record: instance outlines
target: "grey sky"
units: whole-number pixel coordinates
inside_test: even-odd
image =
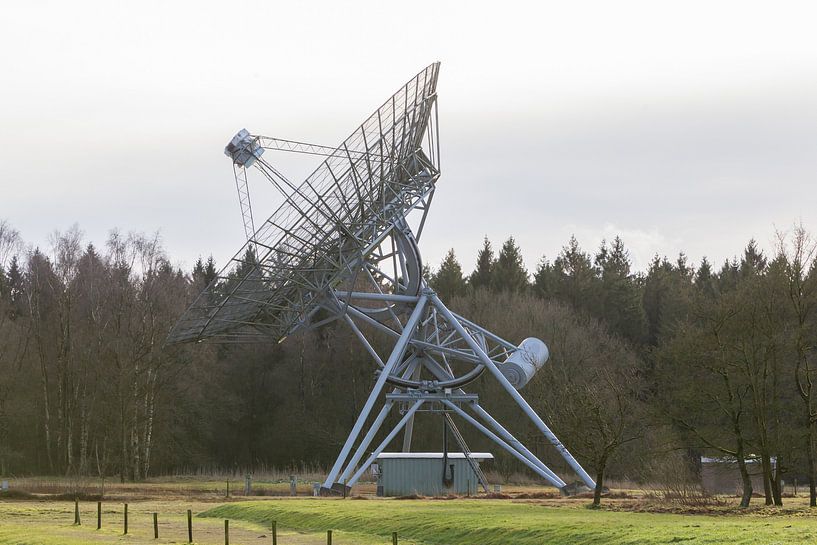
[[[200,2],[44,2],[4,3],[0,13],[0,217],[9,220],[30,243],[46,245],[49,233],[78,222],[89,240],[102,244],[112,226],[125,231],[159,231],[174,262],[189,267],[198,255],[213,254],[221,265],[242,244],[243,232],[229,160],[222,155],[223,146],[240,127],[261,134],[335,145],[408,78],[435,59],[443,62],[439,82],[443,174],[421,246],[426,261],[436,266],[449,246],[454,248],[469,271],[484,234],[497,244],[515,234],[532,269],[543,253],[552,258],[574,232],[585,249],[594,249],[602,238],[621,234],[641,269],[655,252],[673,256],[683,249],[696,264],[704,254],[717,263],[739,251],[751,236],[770,249],[775,228],[788,229],[796,220],[813,229],[817,157],[817,10],[808,2],[491,2],[218,3]],[[282,156],[280,166],[292,178],[302,178],[314,164]],[[266,188],[254,186],[255,215],[266,216],[275,207]]]

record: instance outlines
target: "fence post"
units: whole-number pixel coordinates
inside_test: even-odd
[[[277,523],[276,521],[272,521],[272,529],[271,527],[272,535],[272,545],[277,545]]]
[[[159,535],[158,526],[158,514],[154,512],[153,515],[154,538],[154,539],[158,539]]]
[[[230,491],[229,488],[229,480],[227,480],[226,487],[226,498],[229,498]]]
[[[75,506],[74,515],[75,513],[74,524],[77,525],[81,525],[80,515],[79,510],[78,498],[75,498]]]
[[[398,536],[397,532],[393,532],[392,535],[392,545],[398,545]]]
[[[124,532],[123,532],[126,536],[128,533],[128,505],[126,502],[124,505]]]
[[[224,523],[224,535],[225,545],[229,545],[229,520],[225,518]]]
[[[97,519],[98,517],[97,526],[97,530],[100,530],[102,525],[102,502],[98,500],[97,505]]]
[[[188,537],[188,543],[192,543],[193,542],[192,533],[192,511],[188,509],[187,511],[187,515]]]
[[[327,530],[327,545],[332,545],[332,530]]]

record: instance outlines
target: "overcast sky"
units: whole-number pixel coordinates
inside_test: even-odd
[[[89,241],[102,245],[109,230],[159,232],[174,263],[188,268],[197,257],[212,254],[221,265],[242,245],[243,230],[230,163],[221,150],[237,130],[331,145],[336,145],[411,76],[433,61],[442,61],[439,85],[443,173],[420,247],[433,267],[452,246],[468,271],[485,234],[497,245],[514,234],[532,270],[542,254],[552,259],[573,233],[587,250],[620,233],[640,269],[656,254],[674,256],[684,250],[696,264],[704,254],[717,263],[739,252],[751,236],[770,249],[776,231],[800,221],[814,230],[817,162],[817,8],[813,2],[440,2],[141,2],[4,2],[0,10],[0,219],[8,220],[30,243],[46,246],[50,233],[78,223]],[[292,178],[302,179],[319,160],[298,161],[281,155],[279,165]],[[256,217],[269,215],[275,205],[265,187],[252,187]]]

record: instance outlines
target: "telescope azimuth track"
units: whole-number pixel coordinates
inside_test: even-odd
[[[588,487],[596,484],[518,392],[549,357],[544,342],[530,337],[517,346],[449,310],[425,281],[418,244],[440,175],[436,84],[440,65],[436,62],[418,73],[370,116],[338,147],[331,147],[240,132],[224,148],[232,161],[247,241],[214,280],[195,300],[169,333],[168,343],[282,341],[289,335],[341,320],[350,328],[376,364],[377,374],[374,386],[322,487],[327,494],[353,486],[375,459],[402,431],[404,452],[410,450],[414,416],[419,411],[442,413],[468,458],[469,451],[451,419],[451,414],[470,424],[548,482],[566,491],[566,484],[480,405],[478,397],[463,390],[468,384],[486,372],[495,378]],[[321,156],[323,162],[299,185],[293,184],[266,159],[268,150]],[[250,199],[249,180],[253,177],[266,180],[278,190],[284,200],[271,216],[256,226]],[[371,447],[389,413],[396,408],[403,416],[376,446]],[[369,340],[372,335],[384,335],[393,341],[390,354],[380,354]]]

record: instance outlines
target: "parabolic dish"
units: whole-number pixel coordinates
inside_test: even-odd
[[[267,340],[280,340],[309,321],[314,313],[329,302],[320,300],[322,296],[353,278],[362,265],[364,257],[382,242],[392,228],[432,191],[440,174],[421,148],[435,100],[439,63],[434,63],[417,74],[370,116],[339,146],[307,178],[258,229],[186,311],[167,336],[170,343],[210,340],[223,342],[240,341],[261,337]],[[262,171],[270,165],[260,158],[251,165]],[[250,135],[254,142],[263,147],[263,136]]]

